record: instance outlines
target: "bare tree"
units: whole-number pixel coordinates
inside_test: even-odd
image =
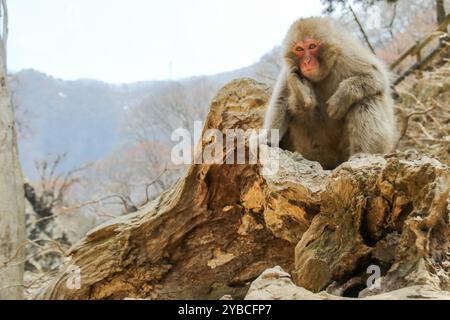
[[[11,98],[6,83],[6,55],[7,23],[8,17],[7,12],[6,1],[2,0],[0,8],[3,27],[0,42],[0,158],[0,272],[0,299],[23,299],[23,294],[24,250],[22,250],[25,239],[24,198],[22,171],[18,160],[16,135]]]
[[[178,82],[168,82],[161,89],[154,93],[132,108],[129,115],[125,118],[124,129],[127,140],[127,148],[121,157],[113,156],[107,161],[102,161],[99,173],[101,177],[99,180],[104,186],[103,194],[119,194],[128,199],[135,199],[134,202],[142,204],[147,202],[172,185],[175,180],[180,176],[183,167],[172,165],[170,157],[171,151],[171,135],[179,127],[193,131],[194,121],[201,121],[205,118],[207,109],[214,94],[218,88],[217,84],[204,77],[199,77]],[[121,170],[117,170],[120,166]]]
[[[437,24],[439,25],[443,23],[445,19],[446,15],[445,5],[444,4],[444,0],[436,0],[436,10]]]
[[[331,13],[337,10],[338,7],[340,6],[345,9],[348,9],[352,16],[365,42],[371,51],[375,54],[375,50],[363,25],[355,10],[354,10],[350,0],[322,0],[321,1],[325,6],[324,13]],[[396,16],[396,4],[398,0],[355,0],[352,2],[361,4],[367,8],[368,7],[373,6],[376,2],[385,1],[390,4],[394,4],[394,12],[390,24],[390,28],[392,28],[393,21]]]
[[[170,164],[170,146],[166,143],[158,141],[147,141],[119,151],[100,161],[86,173],[86,185],[81,192],[74,207],[89,210],[93,216],[109,219],[114,216],[133,212],[154,198],[160,193],[170,187],[178,177],[180,168]]]
[[[42,250],[50,245],[57,244],[62,248],[64,247],[68,248],[71,244],[68,229],[60,218],[64,218],[61,213],[71,202],[73,188],[82,182],[81,172],[89,167],[91,163],[69,170],[61,170],[61,166],[66,157],[66,154],[58,154],[43,160],[39,160],[35,161],[35,166],[39,179],[33,182],[27,182],[24,184],[25,196],[32,209],[26,211],[26,228],[28,240],[34,244],[26,247],[28,255],[26,262],[25,269],[29,271],[40,272],[45,272],[53,270],[58,267],[61,262],[61,256],[58,252]]]
[[[39,219],[54,215],[54,211],[55,207],[60,207],[64,205],[64,201],[69,190],[76,184],[80,182],[80,178],[77,174],[91,166],[91,162],[65,172],[59,171],[59,167],[66,158],[66,153],[62,154],[59,154],[48,159],[35,161],[35,167],[39,176],[39,180],[36,187],[28,183],[25,183],[25,195]]]
[[[0,17],[2,18],[1,25],[2,30],[1,31],[1,54],[3,58],[3,64],[5,69],[6,69],[7,63],[7,54],[6,49],[7,45],[8,33],[8,16],[7,1],[5,0],[1,0],[1,4]]]
[[[197,78],[180,82],[169,82],[162,88],[142,101],[141,103],[132,108],[129,116],[124,124],[124,130],[131,143],[139,144],[148,141],[160,140],[169,141],[172,133],[176,128],[182,127],[188,129],[192,129],[195,120],[203,120],[211,99],[218,88],[205,78]]]
[[[345,3],[354,18],[355,22],[356,22],[361,33],[362,34],[365,41],[370,50],[375,54],[375,51],[368,37],[366,32],[363,27],[357,15],[353,9],[353,8],[351,5],[350,1],[346,0]]]

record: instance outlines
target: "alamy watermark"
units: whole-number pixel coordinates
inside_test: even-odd
[[[209,129],[202,133],[203,125],[201,121],[195,121],[193,133],[185,128],[179,128],[174,131],[171,136],[171,140],[178,143],[171,149],[171,162],[176,165],[187,164],[255,164],[259,163],[263,164],[263,175],[275,174],[278,170],[279,166],[279,141],[280,139],[279,130],[275,129],[268,130],[264,129],[253,129],[245,130],[237,128],[233,129],[226,129],[222,131],[218,129]],[[268,144],[272,148],[267,148]]]
[[[371,274],[367,279],[366,284],[368,289],[371,290],[376,289],[380,289],[381,287],[381,270],[379,266],[377,265],[369,265],[367,269],[367,274]]]
[[[73,290],[77,290],[81,288],[81,268],[75,265],[71,265],[67,268],[66,272],[68,273],[68,277],[66,283],[67,288]]]

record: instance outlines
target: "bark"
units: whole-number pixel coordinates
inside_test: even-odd
[[[22,263],[24,256],[24,250],[19,250],[25,243],[24,199],[23,180],[17,152],[16,135],[14,125],[12,104],[10,95],[6,86],[6,75],[3,61],[3,57],[0,56],[0,165],[0,273],[0,299],[19,299],[23,298],[23,272],[24,264]]]
[[[418,283],[422,277],[412,275],[418,273],[429,275],[435,280],[434,290],[448,288],[448,213],[446,208],[449,186],[449,169],[434,159],[410,154],[354,158],[333,171],[323,170],[318,163],[306,160],[298,154],[278,149],[278,156],[269,156],[263,164],[248,165],[192,165],[180,180],[157,199],[136,212],[111,221],[93,230],[71,250],[69,264],[81,269],[81,288],[70,290],[71,273],[63,269],[36,297],[43,299],[112,299],[135,298],[160,299],[217,299],[224,296],[239,299],[245,296],[251,283],[265,270],[278,265],[292,275],[297,283],[312,291],[319,291],[329,287],[335,295],[358,290],[366,267],[377,262],[382,268],[382,274],[387,280],[381,292]],[[217,128],[223,131],[229,128],[260,128],[270,94],[266,86],[249,79],[235,80],[223,88],[213,100],[204,129]],[[273,175],[262,175],[268,168],[275,168],[278,163],[280,169]],[[203,148],[214,145],[214,140],[202,141]],[[277,149],[262,146],[263,155]]]
[[[347,162],[333,172],[326,184],[326,191],[321,196],[321,211],[313,220],[311,225],[296,246],[295,269],[293,276],[295,283],[315,293],[327,289],[335,294],[353,296],[380,293],[415,285],[428,285],[438,291],[450,289],[449,219],[447,209],[450,181],[450,172],[448,167],[433,159],[413,153],[405,156],[367,156]],[[367,288],[367,278],[372,274],[368,272],[370,266],[377,266],[381,273],[381,286],[378,290],[360,293]]]
[[[437,24],[439,25],[443,23],[446,17],[445,7],[444,2],[444,0],[436,0],[436,10]]]

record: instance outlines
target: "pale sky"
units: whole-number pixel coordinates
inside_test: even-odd
[[[27,68],[33,68],[59,78],[67,79],[90,78],[116,83],[194,76],[228,71],[250,65],[275,46],[280,44],[290,24],[297,18],[321,14],[322,7],[319,0],[108,0],[9,0],[8,67],[11,73]]]

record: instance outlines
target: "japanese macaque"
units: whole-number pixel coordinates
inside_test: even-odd
[[[390,93],[390,79],[386,67],[366,48],[332,20],[328,18],[309,18],[296,21],[291,27],[284,41],[283,67],[273,91],[264,122],[264,129],[279,129],[282,148],[298,152],[308,159],[318,161],[326,169],[334,168],[357,153],[389,153],[393,148],[396,137],[396,123],[393,110],[393,103]]]

